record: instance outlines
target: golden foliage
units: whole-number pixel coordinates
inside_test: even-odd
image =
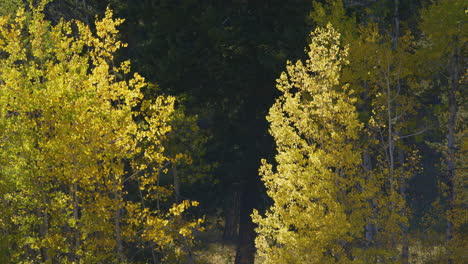
[[[340,85],[340,77],[342,66],[346,64],[347,48],[342,48],[340,41],[340,34],[329,25],[325,28],[319,28],[311,35],[312,41],[307,51],[308,57],[307,61],[288,62],[287,71],[282,73],[277,82],[277,88],[283,93],[271,108],[267,118],[270,123],[270,132],[277,143],[276,168],[263,160],[260,172],[267,188],[267,193],[273,200],[274,204],[266,213],[265,217],[260,216],[258,212],[254,212],[253,219],[258,225],[256,243],[260,256],[264,258],[266,263],[347,263],[351,261],[348,246],[355,238],[360,236],[364,225],[365,197],[358,187],[365,183],[359,177],[360,152],[357,141],[361,128],[354,105],[353,91],[346,85]]]
[[[112,18],[112,11],[107,9],[104,18],[96,22],[96,34],[92,33],[88,26],[78,21],[61,21],[55,26],[45,20],[42,10],[47,1],[41,1],[38,7],[31,6],[31,13],[19,8],[14,19],[0,17],[0,200],[1,204],[0,227],[5,237],[2,242],[9,247],[8,263],[27,263],[34,261],[69,263],[105,263],[126,262],[122,242],[142,239],[156,248],[163,248],[181,236],[190,239],[192,230],[196,228],[200,221],[186,223],[178,220],[183,211],[198,204],[185,202],[175,206],[167,213],[146,209],[143,202],[152,198],[151,194],[167,195],[167,191],[157,185],[157,175],[149,173],[148,167],[156,170],[163,167],[166,160],[162,143],[171,128],[169,122],[174,109],[174,97],[160,96],[151,101],[143,99],[142,89],[146,86],[145,79],[136,73],[129,77],[130,61],[115,65],[114,53],[126,45],[117,39],[117,28],[124,20]],[[139,201],[125,201],[124,181],[134,181],[146,195]],[[132,170],[124,163],[132,163]]]

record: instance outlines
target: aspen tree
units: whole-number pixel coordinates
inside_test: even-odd
[[[442,165],[444,176],[440,179],[439,190],[445,209],[444,216],[446,221],[445,233],[446,263],[461,263],[466,261],[467,219],[467,191],[466,154],[467,137],[466,122],[466,90],[467,78],[466,61],[468,33],[465,27],[467,20],[467,12],[466,1],[458,0],[441,0],[435,1],[421,12],[421,21],[420,26],[424,39],[422,47],[419,51],[423,67],[434,79],[434,86],[439,88],[439,98],[442,103],[442,110],[438,113],[440,123],[444,127],[445,141],[437,147],[443,157]]]
[[[350,46],[349,54],[350,66],[345,68],[342,77],[358,94],[362,95],[357,103],[360,119],[365,125],[361,138],[363,146],[363,167],[365,168],[366,188],[362,190],[368,194],[371,213],[366,221],[365,235],[366,239],[360,255],[367,262],[376,262],[380,261],[408,263],[409,253],[409,222],[412,216],[409,207],[406,202],[408,181],[418,172],[418,154],[415,146],[409,143],[412,139],[428,130],[427,124],[422,124],[418,111],[421,106],[419,96],[421,89],[414,80],[415,68],[412,61],[414,50],[413,46],[414,40],[409,31],[400,30],[398,1],[394,1],[391,36],[382,33],[382,28],[372,20],[358,23],[353,15],[346,14],[342,0],[328,0],[324,3],[314,2],[315,10],[311,17],[318,25],[325,25],[326,21],[331,21],[333,25],[345,32],[344,39]]]
[[[277,87],[282,94],[271,108],[267,119],[270,123],[270,131],[277,145],[276,167],[263,160],[260,173],[274,204],[267,211],[264,218],[256,211],[252,217],[258,225],[256,243],[259,255],[265,259],[265,263],[351,263],[353,253],[350,247],[356,237],[360,237],[364,226],[365,197],[356,189],[360,182],[358,171],[361,161],[359,148],[357,142],[361,128],[354,104],[356,100],[351,89],[346,85],[340,85],[340,76],[342,68],[347,62],[347,47],[343,48],[340,42],[340,34],[329,25],[325,28],[319,28],[310,35],[312,40],[307,51],[308,58],[305,62],[287,63],[287,69],[277,81]]]
[[[155,210],[143,206],[143,201],[130,201],[125,199],[124,181],[142,182],[140,188],[149,195],[169,191],[156,187],[157,176],[147,168],[162,168],[166,160],[162,143],[171,128],[169,122],[173,111],[174,97],[159,96],[153,100],[144,100],[142,90],[146,85],[144,78],[137,74],[130,75],[130,62],[115,63],[114,52],[127,45],[118,40],[118,27],[124,20],[112,18],[112,11],[107,9],[104,18],[96,21],[94,34],[83,22],[62,20],[55,26],[44,19],[43,11],[48,1],[40,1],[34,7],[31,3],[28,13],[21,7],[13,17],[0,17],[0,201],[2,205],[0,211],[1,252],[7,249],[4,263],[124,263],[128,261],[124,245],[138,239],[146,240],[156,251],[168,246],[180,255],[182,246],[177,243],[179,238],[191,239],[193,230],[200,221],[176,223],[172,221],[197,202],[182,201],[172,206],[169,211]],[[137,173],[134,177],[128,175],[123,160],[130,160]]]

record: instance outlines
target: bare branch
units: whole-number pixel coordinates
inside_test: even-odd
[[[402,136],[401,136],[397,139],[399,140],[410,137],[414,136],[419,135],[425,132],[430,128],[426,127],[414,133]]]

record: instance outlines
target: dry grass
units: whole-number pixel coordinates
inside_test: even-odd
[[[197,264],[234,264],[235,259],[236,247],[235,243],[227,244],[223,243],[222,237],[223,223],[220,217],[207,219],[207,227],[205,232],[198,233],[196,236],[198,241],[200,242],[198,247],[193,250]],[[409,257],[409,263],[414,264],[433,264],[446,263],[445,254],[445,247],[441,244],[440,237],[436,235],[432,237],[435,241],[423,243],[420,237],[413,236],[410,240]],[[255,264],[260,264],[263,262],[260,258],[256,258]]]
[[[221,243],[212,243],[207,245],[205,249],[196,251],[195,254],[196,254],[197,262],[201,264],[233,264],[235,259],[235,246],[231,245],[224,245]]]

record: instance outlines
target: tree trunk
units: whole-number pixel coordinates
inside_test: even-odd
[[[118,184],[117,179],[115,175],[113,175],[114,187],[113,185],[114,193],[114,197],[116,204],[114,219],[116,246],[116,250],[117,256],[120,262],[124,263],[123,247],[121,235],[121,230],[120,226],[121,218],[121,206],[120,202],[121,198],[120,192],[118,188]]]
[[[187,253],[186,262],[186,264],[195,264],[193,253],[191,248],[186,238],[185,237],[183,238],[184,242],[184,249]]]
[[[239,183],[235,183],[230,186],[227,196],[225,204],[225,223],[223,235],[223,242],[236,242],[238,238],[239,215],[241,199]]]
[[[388,147],[389,170],[389,174],[390,192],[394,191],[393,190],[394,165],[394,141],[392,115],[392,103],[391,105],[392,99],[391,91],[390,76],[390,63],[388,63],[387,66],[386,86],[387,106],[387,111],[388,139],[388,143],[387,141]]]
[[[89,24],[88,10],[87,7],[86,0],[82,0],[83,7],[85,19],[86,24],[89,26],[90,22]]]
[[[79,19],[78,10],[78,0],[75,0],[75,6],[74,11],[75,19]]]
[[[399,13],[399,0],[394,0],[394,32],[392,39],[393,37],[393,50],[396,51],[398,47],[398,40],[400,28]]]
[[[141,188],[140,180],[137,180],[138,185],[138,189],[141,201],[144,210],[145,208],[146,210],[146,206],[143,194]],[[156,254],[154,250],[154,247],[156,246],[151,245],[150,248],[151,248],[151,252],[152,256],[153,264],[157,264],[158,261],[157,260]],[[158,201],[158,212],[159,210],[159,199]],[[159,176],[158,174],[158,178],[159,180]],[[159,181],[157,182],[159,183]],[[159,184],[157,185],[159,186]]]
[[[409,264],[409,252],[408,229],[408,224],[404,223],[401,223],[402,239],[402,247],[400,259],[402,264]],[[396,52],[398,48],[398,41],[400,29],[399,12],[399,0],[394,0],[394,25],[393,46],[393,50]],[[405,179],[401,179],[400,183],[400,194],[403,200],[406,200],[406,184],[404,180]],[[404,166],[404,154],[402,149],[398,149],[398,154],[400,166]],[[397,80],[397,86],[395,90],[400,91],[400,82],[401,81]],[[406,215],[406,205],[405,205],[401,214]],[[391,171],[393,171],[393,165],[392,163]],[[391,158],[393,163],[393,153]],[[391,123],[391,119],[389,119],[389,123]],[[393,143],[392,147],[394,147],[394,141]]]
[[[172,166],[173,181],[174,187],[174,191],[175,203],[177,204],[179,203],[181,199],[180,190],[180,179],[179,177],[177,168],[175,163],[173,161]],[[186,264],[194,264],[193,254],[190,246],[186,238],[184,236],[183,239],[183,247],[187,254],[186,260]],[[178,216],[175,220],[177,224],[182,224],[182,217]]]
[[[404,264],[409,264],[409,248],[408,231],[409,227],[407,223],[403,223],[401,224],[402,234],[402,244],[401,259],[401,263]],[[406,201],[406,184],[403,178],[400,183],[400,194],[405,201]],[[404,163],[404,154],[403,150],[400,148],[398,150],[398,154],[399,160],[401,167]],[[406,209],[406,205],[403,209],[402,214],[405,215],[407,214]]]
[[[235,264],[253,264],[255,260],[255,251],[256,253],[255,242],[256,235],[255,230],[255,225],[252,220],[251,215],[255,206],[256,200],[256,181],[259,175],[248,175],[252,177],[250,177],[244,182],[242,190],[240,211],[239,224],[239,236],[237,249],[236,253]]]
[[[175,164],[173,162],[172,165],[173,180],[174,188],[175,204],[179,203],[180,197],[180,180],[179,178],[177,169]]]
[[[375,218],[376,216],[375,202],[371,199],[368,202],[373,209],[372,210],[373,212],[371,216],[367,219],[365,227],[366,248],[368,248],[368,249],[374,244],[374,240],[376,228],[374,223],[372,222],[372,218]],[[363,166],[368,173],[371,173],[372,169],[372,163],[370,155],[368,152],[364,152],[363,155]],[[367,190],[362,190],[365,191]]]
[[[459,74],[458,64],[459,64],[460,49],[458,46],[458,38],[456,42],[457,47],[456,47],[452,61],[451,74],[450,87],[448,91],[448,109],[447,134],[447,155],[446,159],[448,172],[447,175],[447,214],[446,237],[446,242],[449,250],[447,250],[448,256],[448,263],[452,264],[453,260],[451,256],[452,253],[450,249],[450,242],[453,237],[453,224],[450,218],[451,213],[454,208],[455,193],[454,186],[455,182],[456,164],[455,158],[456,146],[455,138],[457,117],[458,111],[458,107],[456,99],[456,94],[458,90]]]
[[[42,195],[42,200],[44,209],[43,210],[43,223],[41,227],[41,236],[45,239],[47,238],[49,226],[49,218],[47,210],[47,206],[48,204],[44,190],[44,188],[42,188],[43,190],[41,191]],[[47,263],[51,261],[51,258],[48,252],[47,248],[41,247],[41,252],[43,260]]]
[[[73,202],[73,218],[75,222],[74,233],[74,238],[72,249],[73,247],[72,259],[77,263],[81,262],[80,261],[80,256],[76,253],[79,251],[80,247],[80,235],[78,226],[79,220],[79,205],[78,196],[77,191],[78,193],[78,188],[76,180],[72,183],[71,190]],[[75,163],[76,165],[76,159],[74,156]]]

